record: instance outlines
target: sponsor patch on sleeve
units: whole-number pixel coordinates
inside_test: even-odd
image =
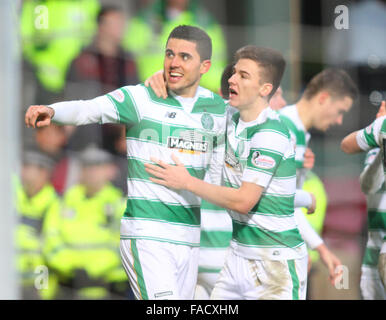
[[[122,103],[125,99],[124,92],[123,94],[122,90],[118,89],[110,93],[111,96],[120,103]]]
[[[369,136],[372,132],[373,124],[371,124],[365,128],[365,131]]]
[[[275,167],[276,163],[276,161],[271,157],[266,155],[262,155],[259,151],[255,151],[252,156],[252,164],[257,167],[263,169],[271,169]]]

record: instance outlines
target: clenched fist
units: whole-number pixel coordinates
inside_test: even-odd
[[[28,128],[32,127],[34,128],[38,128],[46,126],[50,126],[51,120],[55,113],[53,109],[49,107],[42,105],[31,105],[26,112],[25,117],[25,123]]]

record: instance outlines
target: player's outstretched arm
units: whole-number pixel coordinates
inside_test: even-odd
[[[55,113],[53,109],[49,107],[42,105],[31,105],[27,110],[25,116],[25,123],[28,128],[32,127],[34,128],[38,128],[46,126],[50,126],[51,120]]]
[[[345,153],[349,154],[353,154],[363,152],[363,151],[359,146],[357,142],[357,135],[358,131],[356,131],[351,133],[344,138],[341,143],[341,150]]]
[[[176,165],[171,165],[156,159],[150,159],[158,165],[145,164],[145,168],[148,173],[156,177],[157,178],[149,177],[151,181],[173,189],[190,191],[199,197],[216,205],[244,214],[248,214],[251,209],[256,205],[260,198],[264,188],[254,183],[243,182],[240,188],[238,189],[214,185],[197,178],[191,176],[187,170],[177,157],[172,154],[172,158]]]

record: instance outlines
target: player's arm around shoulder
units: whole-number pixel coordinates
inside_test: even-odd
[[[149,179],[153,182],[175,190],[186,190],[191,192],[203,199],[214,204],[230,210],[238,212],[242,214],[248,214],[252,208],[256,205],[260,198],[264,188],[254,183],[243,182],[239,189],[211,184],[190,175],[183,163],[182,164],[174,154],[172,158],[176,165],[171,165],[156,159],[150,159],[156,164],[145,164],[146,171],[152,175]]]

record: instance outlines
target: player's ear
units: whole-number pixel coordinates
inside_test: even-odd
[[[201,62],[201,64],[200,71],[201,75],[207,73],[209,70],[211,66],[211,60],[205,60]]]
[[[264,83],[260,89],[259,91],[261,96],[266,97],[272,92],[273,86],[271,83]]]
[[[328,99],[330,96],[329,92],[325,91],[321,91],[318,95],[318,100],[319,104],[323,105]]]

